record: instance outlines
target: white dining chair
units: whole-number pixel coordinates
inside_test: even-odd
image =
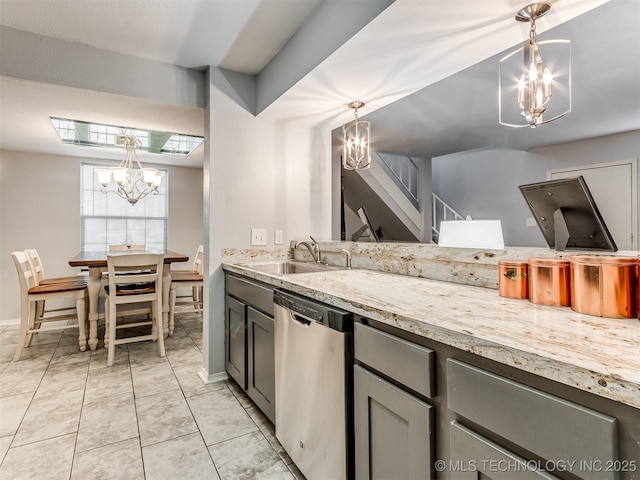
[[[195,257],[192,270],[171,270],[171,276],[170,293],[169,298],[170,302],[169,321],[169,336],[173,335],[175,324],[175,314],[178,310],[192,312],[203,312],[203,273],[204,269],[203,256],[203,244],[198,247]],[[190,288],[190,295],[178,295],[178,289],[185,289]]]
[[[42,324],[48,322],[59,322],[72,319],[77,320],[77,324],[68,324],[58,325],[47,328],[47,332],[72,328],[78,329],[79,335],[79,349],[85,352],[87,343],[86,333],[87,313],[87,281],[80,278],[71,281],[38,285],[28,258],[24,251],[15,251],[11,254],[18,275],[20,287],[21,309],[20,334],[14,356],[14,361],[18,361],[24,348],[30,345],[33,334],[39,332]],[[68,298],[75,300],[74,314],[64,314],[48,316],[38,314],[38,302]]]
[[[61,277],[46,277],[42,261],[36,249],[25,249],[24,252],[26,254],[33,277],[35,281],[35,285],[44,285],[66,283],[80,281],[87,282],[89,276],[85,275]],[[65,311],[70,317],[75,316],[71,312],[75,310],[75,306],[60,307],[47,309],[45,306],[45,300],[36,302],[36,319],[42,319],[45,315],[50,314],[60,315]],[[37,321],[35,325],[40,325]]]
[[[127,255],[107,255],[108,284],[105,288],[106,301],[105,306],[105,345],[108,349],[107,365],[112,367],[115,357],[115,346],[135,342],[153,340],[158,342],[158,350],[161,357],[165,357],[162,316],[162,277],[164,261],[164,255],[143,253]],[[120,316],[117,312],[119,308],[143,302],[151,302],[151,320],[118,323]],[[151,326],[150,333],[136,334],[125,336],[117,337],[117,331],[132,328],[142,327]],[[118,272],[126,272],[126,275],[118,275]]]

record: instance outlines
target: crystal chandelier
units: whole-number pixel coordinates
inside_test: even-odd
[[[546,14],[551,8],[550,3],[534,3],[520,10],[514,19],[521,22],[530,22],[529,37],[521,48],[500,59],[499,92],[499,123],[510,127],[537,126],[558,119],[571,111],[571,46],[569,40],[552,40],[537,42],[536,20]],[[524,63],[519,62],[521,51],[524,56]]]
[[[370,128],[370,122],[358,120],[358,108],[364,107],[365,103],[360,101],[355,101],[348,104],[348,107],[354,109],[355,115],[355,120],[343,125],[343,139],[344,139],[342,160],[344,169],[349,170],[361,170],[370,168],[371,164],[371,160],[369,144]]]
[[[136,154],[136,147],[141,143],[132,135],[117,135],[116,143],[126,147],[126,158],[120,163],[118,167],[113,167],[102,169],[96,169],[98,181],[102,186],[102,193],[114,192],[128,201],[131,205],[135,205],[138,201],[151,193],[155,195],[159,194],[158,189],[161,183],[163,175],[159,170],[152,168],[143,168]],[[112,175],[118,188],[109,188]]]

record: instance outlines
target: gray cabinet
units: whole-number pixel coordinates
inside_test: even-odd
[[[247,389],[246,348],[246,305],[227,294],[225,300],[225,368],[228,373],[238,384],[243,389]]]
[[[275,422],[275,346],[273,307],[273,288],[259,282],[240,276],[226,274],[225,279],[226,301],[225,328],[225,368],[228,373],[272,422]]]
[[[358,364],[354,368],[355,466],[357,479],[378,480],[433,479],[435,408],[412,392],[421,392],[426,398],[434,393],[431,371],[434,353],[430,350],[360,324],[355,324],[354,351]],[[386,380],[395,377],[396,385]]]
[[[273,423],[275,420],[275,368],[274,333],[275,322],[273,318],[251,307],[247,306],[247,363],[248,367],[247,386],[247,394]]]

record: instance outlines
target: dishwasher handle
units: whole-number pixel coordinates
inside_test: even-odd
[[[299,314],[292,312],[290,312],[292,317],[296,324],[297,324],[305,328],[309,328],[309,327],[313,321],[313,320],[309,318]]]

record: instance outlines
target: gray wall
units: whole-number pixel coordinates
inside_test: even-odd
[[[20,302],[18,278],[10,255],[12,251],[35,247],[42,258],[46,275],[51,277],[74,275],[78,271],[68,266],[68,261],[80,251],[80,162],[110,163],[99,159],[55,156],[2,150],[0,154],[0,322],[20,319]],[[168,166],[158,166],[169,170],[169,219],[168,242],[169,249],[185,254],[192,258],[198,246],[203,243],[203,169]],[[191,268],[191,262],[175,268]]]
[[[532,216],[517,187],[522,184],[533,183],[546,180],[548,170],[571,166],[579,166],[640,158],[640,130],[548,147],[529,152],[501,149],[478,150],[434,158],[432,162],[432,191],[464,216],[470,215],[475,219],[500,219],[502,223],[505,245],[520,246],[546,247],[546,242],[537,227],[526,227],[526,218]]]

